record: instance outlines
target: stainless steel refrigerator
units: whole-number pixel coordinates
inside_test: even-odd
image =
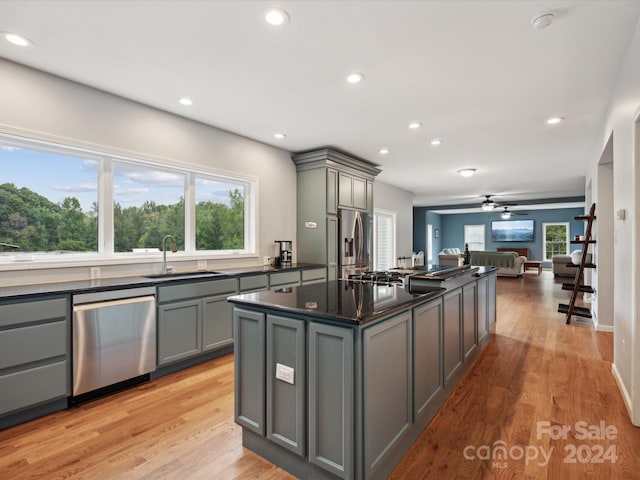
[[[371,269],[371,221],[369,213],[352,210],[339,210],[339,257],[341,278],[346,279],[349,273],[356,273]]]

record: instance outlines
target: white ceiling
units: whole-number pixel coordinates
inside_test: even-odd
[[[584,195],[584,179],[601,135],[600,130],[607,103],[640,13],[640,1],[501,1],[264,1],[252,0],[108,1],[2,0],[0,4],[0,31],[20,32],[35,43],[25,50],[0,41],[0,56],[291,151],[303,151],[329,145],[381,165],[380,180],[415,193],[415,205],[479,204],[484,194],[496,194],[497,202]],[[291,21],[278,29],[263,22],[264,11],[275,5],[288,11]],[[550,10],[557,20],[545,30],[536,30],[529,24],[532,17]],[[359,85],[346,84],[345,76],[352,71],[364,72],[366,79]],[[462,179],[455,171],[465,166],[478,169],[476,176]],[[567,119],[558,126],[546,126],[545,119],[558,114]],[[186,108],[176,102],[184,94],[194,99],[194,105]],[[411,120],[424,124],[418,131],[406,128]],[[431,138],[444,139],[440,147],[429,146]],[[275,140],[275,132],[287,133],[286,140]],[[391,151],[384,157],[377,152],[384,146]]]

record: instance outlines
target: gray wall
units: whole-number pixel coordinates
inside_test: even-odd
[[[191,166],[219,173],[229,172],[233,174],[257,179],[258,221],[257,254],[249,258],[241,258],[208,260],[208,268],[221,268],[227,265],[262,265],[262,256],[274,256],[274,239],[295,239],[296,172],[288,152],[224,131],[165,112],[51,75],[0,59],[0,77],[2,81],[0,92],[0,131],[94,149],[104,152],[157,161],[170,165]],[[80,264],[73,268],[43,270],[36,273],[39,282],[89,278],[89,264]],[[157,271],[158,264],[125,265],[107,261],[101,264],[103,277]],[[13,265],[2,269],[14,269],[11,278],[0,279],[0,285],[32,283],[36,266]]]

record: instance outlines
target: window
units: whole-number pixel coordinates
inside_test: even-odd
[[[381,210],[375,210],[374,217],[374,270],[387,270],[395,267],[395,232],[396,226],[395,213]]]
[[[87,158],[15,146],[0,137],[0,169],[2,176],[0,187],[0,251],[21,254],[43,253],[56,254],[75,252],[97,252],[98,241],[97,206],[98,177],[97,162]]]
[[[554,255],[567,255],[569,252],[570,239],[569,241],[569,222],[565,223],[543,223],[544,253],[544,260],[551,261]]]
[[[473,250],[480,251],[485,250],[485,225],[464,225],[464,243],[468,245],[469,250]]]
[[[121,157],[44,142],[0,134],[0,170],[2,174],[0,185],[0,262],[43,259],[56,260],[51,255],[66,254],[102,256],[129,255],[161,251],[163,237],[169,234],[173,236],[180,251],[184,253],[234,254],[255,253],[255,210],[253,196],[255,181],[174,167],[158,163]]]

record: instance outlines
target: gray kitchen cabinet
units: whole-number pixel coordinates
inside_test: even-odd
[[[69,296],[43,297],[26,300],[0,302],[0,392],[0,429],[58,410],[66,408],[66,398],[70,393],[70,305]]]
[[[337,215],[338,209],[338,172],[334,169],[328,168],[327,171],[326,198],[326,213],[329,215]]]
[[[301,283],[301,272],[298,270],[294,271],[291,271],[272,273],[269,276],[269,285],[271,289],[276,289],[283,288],[300,285]]]
[[[477,282],[473,282],[466,285],[462,288],[463,294],[463,305],[462,312],[463,320],[462,324],[463,328],[463,348],[465,361],[476,351],[477,338],[476,327],[476,313],[477,291]]]
[[[221,295],[223,296],[209,297],[202,300],[202,351],[205,352],[233,344],[233,306],[226,300],[228,295]]]
[[[496,300],[497,275],[491,275],[488,277],[487,294],[487,299],[488,303],[487,314],[488,318],[487,320],[489,329],[495,328],[495,324],[497,319]]]
[[[413,408],[414,422],[422,426],[426,426],[444,400],[444,383],[442,361],[443,315],[442,299],[439,299],[414,309],[412,326],[413,332],[413,374],[414,396]]]
[[[326,259],[327,267],[327,281],[337,280],[339,278],[338,265],[338,224],[337,217],[333,216],[327,218],[327,236],[326,245],[327,255]]]
[[[164,365],[202,353],[202,303],[200,299],[181,302],[177,302],[165,305],[159,305],[158,310],[158,365]]]
[[[353,375],[354,369],[353,330],[320,323],[310,322],[307,327],[308,352],[308,457],[310,462],[340,478],[349,479],[354,477],[354,379]]]
[[[240,277],[239,282],[239,289],[240,293],[245,293],[257,291],[268,290],[269,280],[268,274],[261,274],[257,275],[252,275],[248,276]]]
[[[302,273],[302,285],[317,283],[325,282],[327,279],[327,272],[326,268],[318,268],[320,269],[302,270],[301,275]]]
[[[462,305],[462,289],[459,288],[447,293],[443,296],[444,322],[444,333],[443,337],[444,355],[444,376],[445,386],[454,383],[456,374],[459,371],[463,361],[463,357],[461,337]]]
[[[478,344],[482,344],[488,337],[488,304],[489,306],[488,297],[488,285],[489,279],[486,277],[480,277],[477,282],[477,313],[476,322],[477,338]]]
[[[266,319],[266,438],[304,458],[306,451],[306,367],[305,322],[269,314]]]
[[[266,427],[265,408],[266,391],[265,386],[265,371],[266,367],[265,358],[265,327],[266,317],[264,313],[234,308],[234,330],[237,334],[234,355],[234,376],[235,380],[234,413],[235,422],[261,436],[265,436]]]
[[[327,278],[332,281],[338,278],[337,249],[338,245],[337,216],[339,207],[361,210],[373,215],[373,180],[380,170],[370,163],[350,156],[333,149],[320,150],[293,155],[292,159],[296,166],[297,176],[297,262],[325,264],[329,267]]]
[[[412,401],[413,390],[412,379],[412,351],[411,312],[407,311],[396,315],[385,321],[364,330],[363,337],[363,426],[365,434],[364,453],[364,478],[371,478],[376,475],[376,471],[388,458],[396,453],[397,446],[402,443],[413,422]]]
[[[158,315],[157,319],[158,351],[158,366],[164,366],[233,345],[233,310],[226,300],[228,296],[238,292],[238,280],[234,278],[223,278],[216,280],[180,283],[172,285],[162,285],[158,287]]]

